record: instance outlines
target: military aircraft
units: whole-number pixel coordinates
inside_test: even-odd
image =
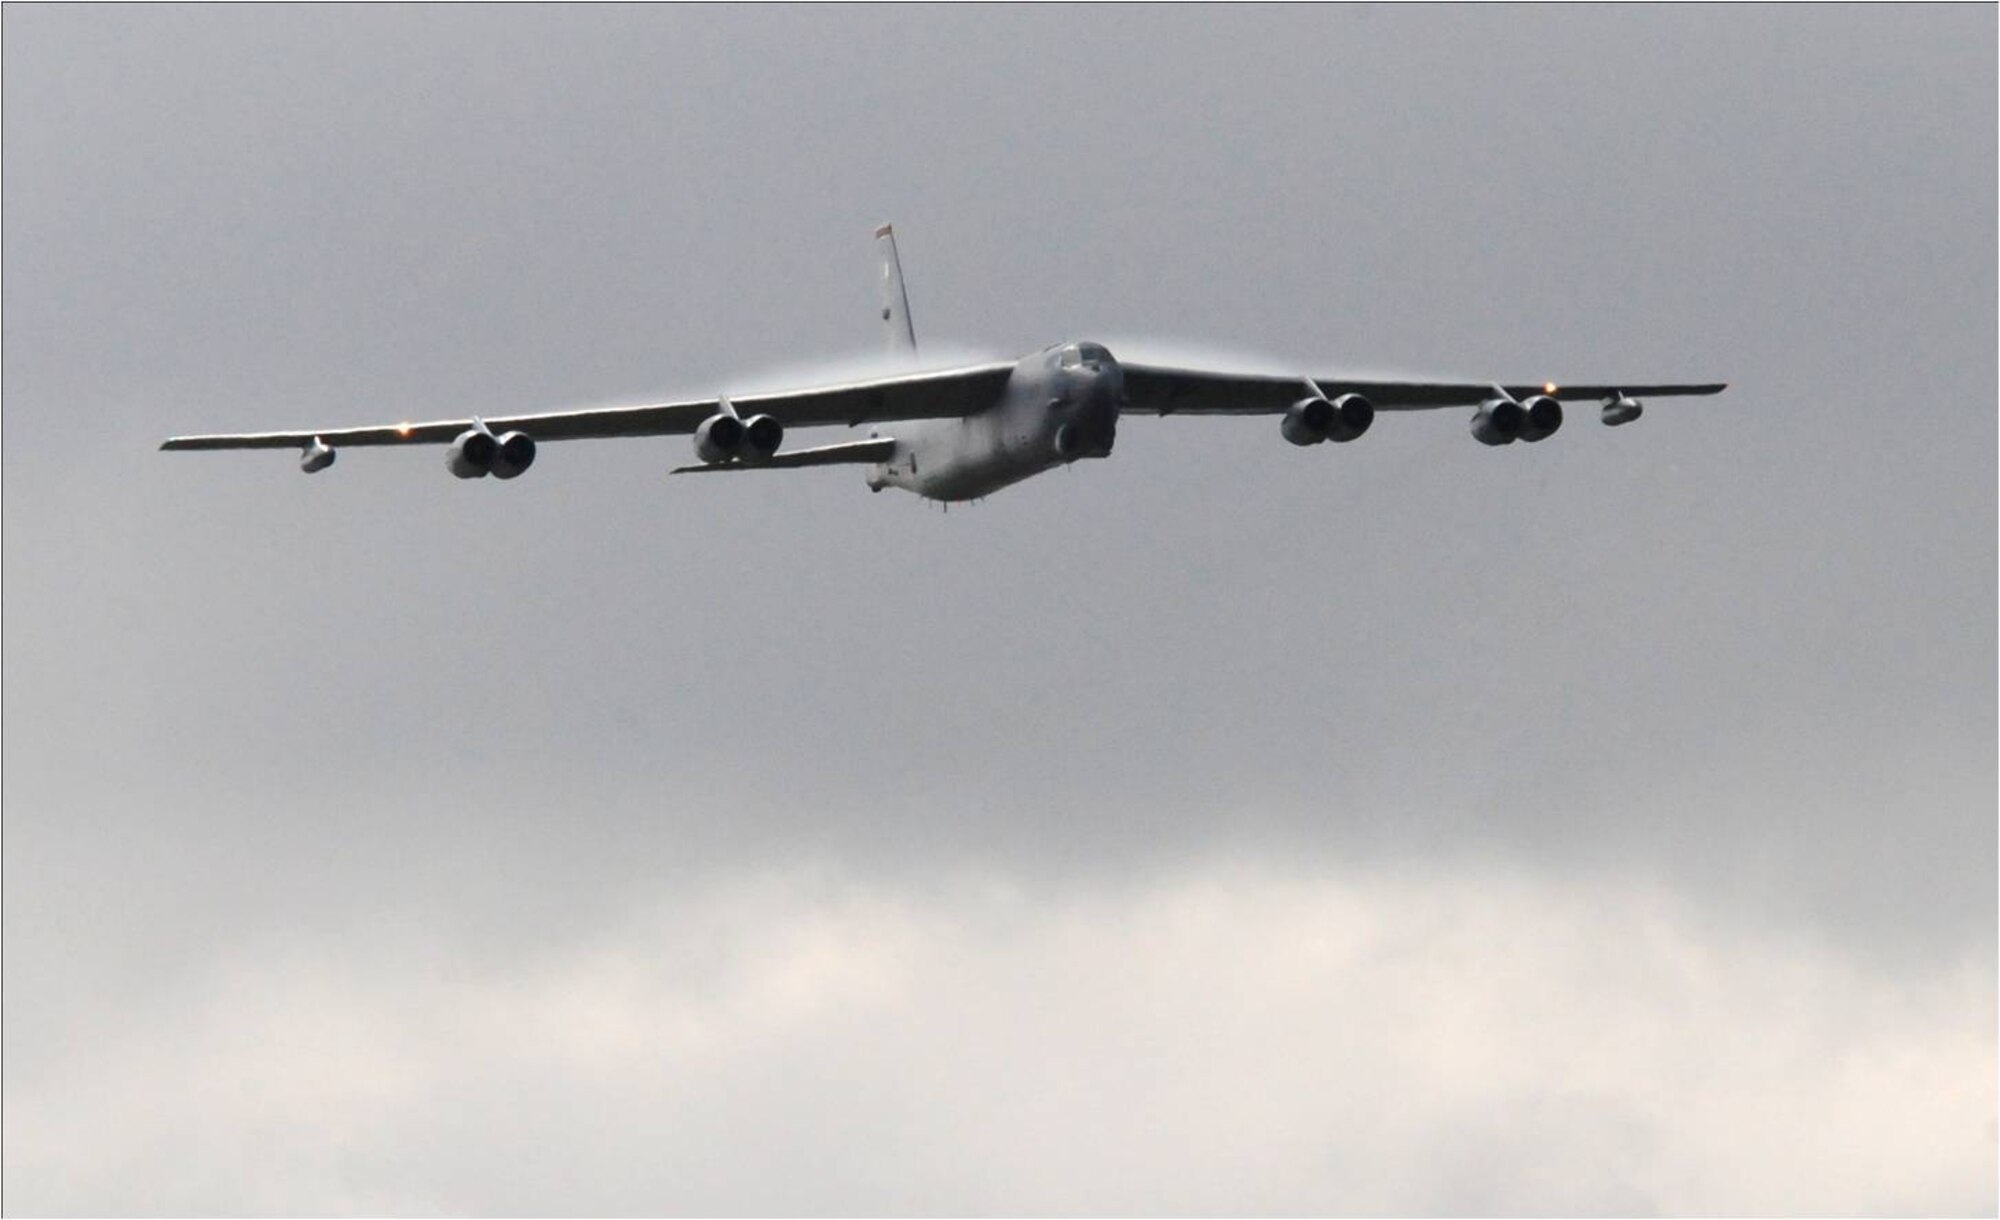
[[[445,465],[459,479],[516,478],[534,463],[541,441],[690,434],[697,461],[669,473],[737,472],[841,464],[864,464],[869,489],[899,488],[946,503],[972,500],[1056,467],[1111,454],[1120,418],[1131,415],[1276,415],[1284,439],[1297,446],[1351,442],[1368,431],[1377,412],[1471,407],[1470,432],[1486,446],[1541,442],[1561,428],[1565,401],[1599,401],[1602,423],[1616,426],[1640,418],[1642,398],[1717,394],[1725,384],[1511,384],[1221,372],[1119,361],[1100,343],[1064,342],[1012,361],[912,372],[797,390],[655,404],[358,427],[173,437],[161,445],[166,450],[292,448],[306,473],[325,470],[343,447],[445,444]],[[916,343],[892,227],[885,224],[874,232],[880,268],[880,315],[892,350],[915,362]],[[782,442],[793,427],[897,425],[860,440],[786,450]]]

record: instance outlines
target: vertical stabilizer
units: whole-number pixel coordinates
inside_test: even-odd
[[[916,343],[892,227],[885,223],[875,231],[876,244],[880,273],[879,296],[880,314],[886,329],[889,351],[915,357]]]

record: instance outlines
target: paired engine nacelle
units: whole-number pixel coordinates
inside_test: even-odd
[[[767,459],[774,455],[782,443],[785,428],[778,420],[768,415],[755,415],[744,422],[743,451],[742,456],[747,460],[754,461]]]
[[[706,419],[693,434],[693,444],[696,455],[702,462],[713,463],[725,461],[735,456],[742,443],[744,429],[742,421],[733,415],[719,414]]]
[[[784,428],[779,421],[768,415],[757,415],[744,420],[733,414],[720,413],[705,420],[694,434],[694,449],[700,461],[713,464],[739,457],[747,461],[758,461],[770,458],[783,442]]]
[[[1339,443],[1351,442],[1367,431],[1374,417],[1374,407],[1362,395],[1349,393],[1330,400],[1316,395],[1299,400],[1290,407],[1281,421],[1281,431],[1286,440],[1296,445],[1307,446],[1330,440]]]
[[[458,436],[446,450],[445,458],[447,467],[454,476],[463,479],[481,478],[490,473],[491,462],[497,447],[497,440],[491,433],[478,429],[470,429]]]
[[[533,463],[537,450],[536,441],[522,432],[510,432],[497,437],[483,428],[474,428],[460,434],[446,450],[446,465],[453,475],[462,479],[480,478],[489,474],[502,479],[511,479],[525,472]]]
[[[534,462],[537,451],[536,442],[528,435],[518,432],[510,432],[500,437],[490,467],[491,472],[496,478],[511,479],[525,472]]]
[[[1535,395],[1522,402],[1523,419],[1519,436],[1521,440],[1532,443],[1539,441],[1555,433],[1562,425],[1564,418],[1563,408],[1558,400],[1548,395]]]
[[[1534,395],[1522,402],[1505,397],[1495,397],[1484,402],[1472,418],[1470,426],[1475,438],[1485,445],[1496,446],[1519,440],[1531,443],[1545,439],[1561,427],[1564,417],[1561,403],[1549,395]]]

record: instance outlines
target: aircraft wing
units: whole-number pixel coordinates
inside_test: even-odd
[[[731,396],[730,402],[743,417],[767,413],[789,428],[967,416],[985,409],[1000,398],[1014,364],[994,363],[937,371],[877,378],[803,390]],[[690,434],[722,408],[720,398],[669,403],[483,417],[482,422],[494,433],[520,431],[539,441]],[[267,448],[299,448],[318,441],[336,450],[349,446],[385,446],[449,442],[475,424],[468,418],[354,427],[170,437],[160,448],[171,450]]]
[[[1212,372],[1122,362],[1129,411],[1158,414],[1279,414],[1310,393],[1306,377]],[[1327,377],[1311,379],[1328,398],[1358,392],[1379,410],[1417,410],[1478,405],[1493,396],[1494,382],[1400,381]],[[1561,401],[1602,400],[1622,395],[1639,399],[1660,397],[1719,394],[1725,383],[1691,384],[1626,383],[1617,385],[1504,385],[1508,394],[1517,399],[1545,393]]]

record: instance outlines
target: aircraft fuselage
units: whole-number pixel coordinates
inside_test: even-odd
[[[892,486],[943,502],[975,500],[1021,480],[1082,458],[1098,458],[1110,455],[1125,394],[1122,370],[1108,351],[1094,343],[1069,343],[1029,355],[1016,364],[1001,398],[991,408],[963,418],[923,421],[897,433],[897,449],[889,461],[870,466],[866,479],[872,491]]]

